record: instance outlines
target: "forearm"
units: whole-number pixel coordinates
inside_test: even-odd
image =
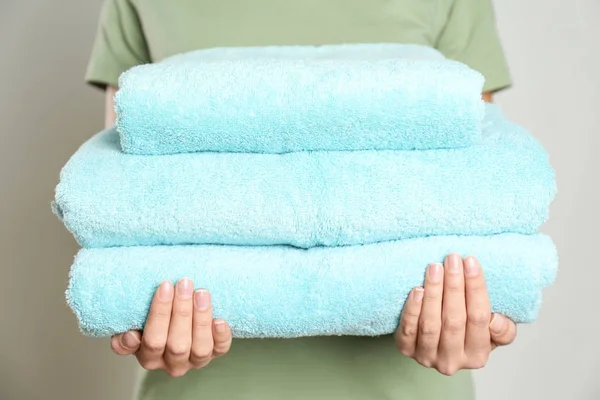
[[[106,90],[105,99],[105,128],[110,128],[115,124],[116,120],[116,114],[114,108],[114,96],[117,90],[117,88],[112,87],[108,86]]]

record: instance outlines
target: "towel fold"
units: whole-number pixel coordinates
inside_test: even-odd
[[[108,336],[131,329],[142,329],[154,291],[163,280],[176,281],[184,277],[192,278],[196,288],[204,288],[211,291],[215,318],[222,318],[230,323],[235,337],[278,337],[282,338],[319,335],[353,335],[364,336],[388,334],[396,329],[403,304],[412,288],[423,284],[426,266],[432,262],[442,262],[446,254],[476,255],[483,267],[493,311],[504,314],[516,322],[531,322],[536,319],[542,298],[542,290],[553,282],[557,269],[557,254],[551,239],[543,234],[530,235],[504,234],[490,237],[430,237],[360,246],[303,249],[281,246],[254,247],[205,245],[195,246],[170,246],[82,249],[77,256],[71,272],[67,298],[78,319],[82,332],[91,336]]]
[[[480,73],[459,62],[446,59],[438,52],[425,46],[400,44],[345,44],[347,45],[219,48],[181,54],[157,63],[137,66],[121,75],[115,101],[117,124],[123,150],[128,153],[149,155],[204,151],[276,153],[313,150],[379,150],[420,149],[464,147],[477,142],[480,137],[480,124],[484,111],[481,95],[484,79]]]
[[[152,157],[124,154],[120,151],[117,131],[111,129],[94,136],[77,151],[63,168],[55,196],[54,210],[83,247],[96,247],[175,244],[291,245],[299,247],[354,245],[433,235],[486,235],[509,232],[527,234],[535,233],[545,221],[555,193],[555,179],[545,149],[521,127],[506,120],[496,106],[488,105],[484,124],[482,144],[462,149],[421,151],[299,152],[281,154],[203,153],[169,155]]]

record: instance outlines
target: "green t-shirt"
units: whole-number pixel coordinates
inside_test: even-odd
[[[157,61],[178,53],[209,47],[224,46],[396,42],[428,45],[438,49],[447,57],[461,61],[482,73],[486,80],[484,91],[500,90],[510,85],[510,76],[496,31],[493,11],[489,0],[304,0],[298,1],[250,0],[106,0],[85,81],[97,86],[117,86],[119,74],[136,65]],[[380,400],[392,399],[413,400],[471,400],[473,395],[471,376],[466,370],[448,378],[397,353],[391,336],[376,338],[331,337],[278,340],[234,340],[230,353],[198,371],[192,371],[182,378],[171,379],[162,371],[148,372],[140,383],[138,398],[142,400],[160,399],[181,400],[209,398],[235,400],[309,399]]]
[[[493,10],[489,0],[310,0],[294,1],[272,0],[220,0],[216,1],[196,0],[105,0],[97,35],[86,76],[86,81],[99,86],[111,85],[116,87],[119,74],[136,65],[158,61],[175,54],[198,49],[220,46],[271,45],[314,45],[338,43],[366,43],[387,42],[410,43],[432,46],[449,58],[463,62],[483,74],[486,80],[483,91],[495,91],[509,86],[511,82],[503,51],[497,35]]]

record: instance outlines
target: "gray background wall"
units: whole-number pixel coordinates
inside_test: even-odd
[[[103,95],[83,85],[82,78],[96,26],[101,1],[0,0],[0,219],[0,400],[128,399],[136,372],[134,360],[112,356],[106,340],[85,339],[78,333],[74,317],[66,307],[63,297],[69,266],[78,246],[50,212],[49,205],[60,169],[77,147],[102,126]],[[540,318],[534,325],[521,327],[516,344],[495,352],[487,368],[476,373],[479,398],[485,400],[516,399],[600,399],[600,356],[597,287],[600,276],[596,253],[600,198],[599,181],[600,170],[596,153],[600,145],[600,115],[596,98],[600,90],[600,55],[598,51],[600,8],[599,0],[504,0],[495,2],[498,24],[515,83],[514,88],[500,95],[497,101],[508,115],[534,132],[550,152],[557,174],[560,193],[551,210],[551,220],[543,229],[554,237],[561,256],[561,268],[557,283],[547,291]]]

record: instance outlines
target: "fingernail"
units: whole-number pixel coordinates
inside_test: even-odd
[[[424,290],[423,288],[419,287],[417,288],[415,288],[413,292],[413,299],[417,302],[421,302],[423,298]]]
[[[447,260],[448,262],[448,272],[452,273],[453,274],[457,274],[459,273],[461,268],[459,267],[461,266],[460,257],[456,254],[453,254],[449,255]]]
[[[226,331],[226,326],[225,321],[220,319],[217,319],[214,321],[215,329],[217,332],[222,333]]]
[[[192,297],[193,289],[191,280],[187,278],[183,278],[177,283],[178,298],[183,299],[188,299]]]
[[[474,257],[470,256],[465,259],[464,264],[465,262],[465,267],[466,275],[470,277],[474,277],[478,275],[479,271],[479,265],[474,258]]]
[[[442,265],[438,263],[434,263],[429,266],[429,277],[431,282],[434,283],[438,283],[441,281],[443,272],[442,269]]]
[[[201,311],[205,311],[209,308],[210,298],[209,292],[205,290],[201,289],[197,291],[196,291],[194,295],[194,302],[197,309]]]
[[[173,286],[171,282],[169,281],[164,281],[159,287],[159,300],[162,302],[168,302],[172,301],[173,293]]]
[[[133,332],[129,331],[123,335],[121,341],[122,345],[126,348],[132,349],[138,346],[140,342],[136,335]]]
[[[502,334],[504,331],[506,323],[506,321],[504,317],[499,317],[498,314],[494,314],[494,315],[490,324],[490,329],[492,333],[497,334]]]

